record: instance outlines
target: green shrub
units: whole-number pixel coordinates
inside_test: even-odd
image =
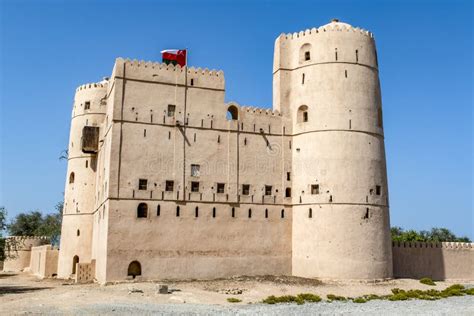
[[[261,302],[268,304],[287,303],[298,303],[296,304],[301,305],[307,302],[319,302],[322,300],[319,296],[309,293],[301,293],[296,296],[290,295],[281,296],[277,297],[273,295],[268,297]]]
[[[333,294],[328,294],[327,297],[328,300],[331,301],[347,301],[347,298],[346,298],[342,296],[337,296]]]
[[[226,299],[228,300],[227,301],[230,303],[237,303],[242,302],[242,300],[237,298],[231,297]]]
[[[427,285],[434,286],[436,285],[434,281],[430,278],[422,278],[421,280],[420,278],[420,283]]]
[[[357,297],[352,300],[354,303],[366,303],[367,301],[365,298],[361,297]]]
[[[471,288],[463,290],[464,293],[468,295],[474,295],[474,288]]]
[[[320,302],[322,300],[320,296],[314,294],[308,293],[300,293],[302,294],[298,294],[297,297],[302,299],[307,302]]]
[[[395,301],[408,300],[409,298],[406,294],[405,292],[401,292],[396,294],[391,295],[388,299],[391,301]]]

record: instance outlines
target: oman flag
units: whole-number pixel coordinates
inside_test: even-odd
[[[162,52],[161,50],[162,58],[162,62],[168,64],[179,65],[182,67],[186,65],[186,60],[187,62],[186,55],[187,51],[185,50],[163,50]]]

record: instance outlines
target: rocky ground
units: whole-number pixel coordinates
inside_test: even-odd
[[[434,287],[421,284],[416,280],[401,279],[377,283],[341,282],[328,282],[322,283],[318,281],[292,277],[241,277],[223,280],[199,281],[159,282],[168,284],[171,294],[158,294],[158,284],[153,282],[124,283],[102,286],[95,284],[78,285],[62,280],[38,280],[34,277],[26,274],[12,274],[2,273],[0,277],[0,315],[31,314],[86,315],[132,314],[145,315],[157,314],[190,315],[206,315],[210,314],[229,315],[281,315],[352,314],[393,315],[432,314],[474,315],[474,298],[470,296],[456,297],[434,301],[425,301],[419,300],[392,302],[388,301],[372,301],[362,304],[347,302],[333,302],[307,303],[303,305],[289,304],[268,305],[259,303],[269,295],[295,295],[299,293],[313,293],[325,298],[328,293],[348,297],[354,297],[366,294],[388,295],[392,288],[413,289],[443,289],[455,282],[440,282]],[[229,297],[241,299],[241,303],[227,303]],[[473,287],[474,282],[464,284]]]

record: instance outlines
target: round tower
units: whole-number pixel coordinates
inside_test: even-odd
[[[275,42],[274,77],[274,107],[292,119],[293,201],[293,254],[292,269],[294,275],[327,279],[384,279],[392,277],[392,260],[389,219],[388,196],[380,88],[375,43],[371,33],[335,20],[319,28],[292,34],[282,34]]]
[[[107,80],[97,83],[82,85],[76,89],[72,114],[68,153],[68,163],[66,179],[63,214],[58,269],[58,277],[66,278],[75,273],[75,262],[91,262],[91,251],[93,219],[93,215],[95,204],[95,190],[97,166],[97,158],[99,135],[99,126],[104,121],[106,105]]]

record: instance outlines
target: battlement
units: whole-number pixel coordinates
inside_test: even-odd
[[[456,249],[470,249],[474,248],[474,243],[454,242],[405,242],[393,241],[392,243],[392,247],[403,248],[435,248]]]
[[[273,110],[269,108],[268,109],[256,107],[241,105],[243,106],[240,105],[236,102],[229,102],[225,104],[227,107],[234,106],[235,106],[240,110],[238,111],[250,114],[255,114],[265,116],[282,116],[282,114],[277,110]]]
[[[9,236],[5,238],[8,240],[20,241],[31,240],[42,240],[49,241],[49,237],[45,236]]]
[[[105,80],[100,82],[94,83],[88,83],[81,85],[80,86],[76,88],[76,92],[83,90],[90,89],[105,88],[106,86]]]
[[[123,76],[121,67],[117,67],[117,65],[125,65],[126,69],[126,77],[130,79],[135,79],[151,81],[156,81],[165,83],[180,84],[184,84],[187,76],[188,86],[192,86],[196,87],[205,88],[224,89],[225,82],[224,71],[198,67],[182,67],[178,65],[147,61],[118,58],[116,60],[115,75],[121,77]]]
[[[318,28],[313,28],[298,32],[290,33],[283,33],[278,37],[282,40],[291,40],[296,39],[307,36],[314,35],[327,32],[349,32],[358,33],[369,37],[373,39],[374,37],[373,33],[372,33],[367,30],[358,27],[354,27],[346,23],[342,23],[336,20]]]

